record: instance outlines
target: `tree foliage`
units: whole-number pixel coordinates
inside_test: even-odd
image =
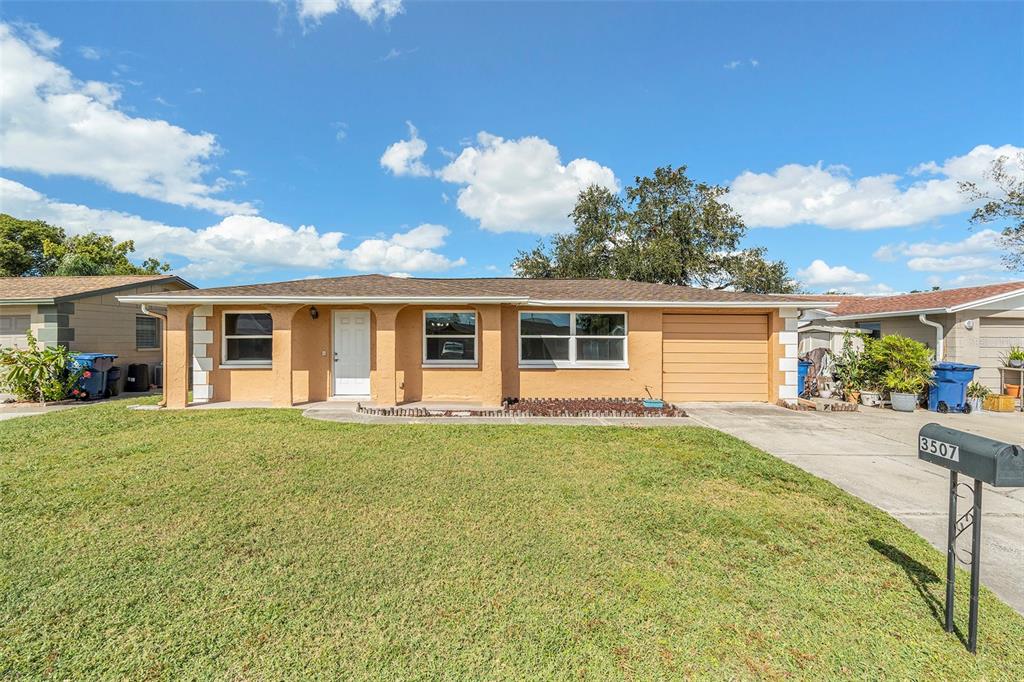
[[[62,228],[42,221],[21,220],[7,214],[0,214],[0,276],[105,275],[158,274],[169,270],[169,265],[152,258],[146,260],[139,266],[128,258],[135,250],[133,241],[116,242],[111,236],[92,233],[68,236]]]
[[[739,244],[746,231],[743,221],[724,200],[728,188],[694,181],[686,175],[686,166],[655,169],[652,177],[638,177],[624,192],[624,199],[605,188],[594,185],[581,192],[570,216],[576,228],[571,232],[556,235],[546,244],[542,242],[531,251],[518,253],[512,268],[520,277],[543,278],[604,278],[733,289],[762,293],[791,293],[797,289],[784,263],[766,260],[764,248],[740,249]]]
[[[1002,230],[1002,243],[1006,250],[1002,257],[1008,267],[1018,270],[1024,270],[1024,152],[1018,152],[1015,162],[1016,170],[1010,166],[1010,157],[1002,156],[994,160],[985,176],[996,186],[995,190],[983,190],[975,182],[959,182],[959,189],[967,196],[969,201],[982,201],[982,205],[975,209],[971,218],[972,224],[986,224],[1005,220],[1009,222]]]

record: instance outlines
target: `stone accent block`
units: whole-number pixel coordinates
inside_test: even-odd
[[[779,343],[785,345],[798,343],[798,333],[795,331],[784,331],[779,333]]]
[[[193,370],[192,376],[194,385],[201,385],[209,383],[209,378],[210,374],[208,371],[198,370]]]
[[[798,362],[796,357],[779,358],[779,371],[788,372],[796,372],[798,369]],[[792,382],[795,386],[796,381]]]
[[[212,371],[213,367],[212,358],[206,357],[193,357],[193,370],[208,371]]]
[[[213,310],[211,305],[204,305],[196,307],[193,311],[193,317],[209,317],[213,315]]]
[[[208,344],[213,342],[213,334],[212,330],[196,330],[193,334],[193,343],[198,344]]]
[[[207,317],[194,316],[192,322],[193,320],[193,330],[205,330],[207,327]]]

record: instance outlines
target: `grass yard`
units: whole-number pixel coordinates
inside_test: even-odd
[[[429,425],[363,426],[316,422],[287,410],[140,412],[119,402],[0,423],[0,678],[488,678],[777,678],[1024,679],[1024,620],[986,591],[982,593],[980,654],[973,657],[939,625],[945,558],[898,522],[835,488],[730,437],[711,430]],[[961,578],[958,621],[966,627],[967,581]]]

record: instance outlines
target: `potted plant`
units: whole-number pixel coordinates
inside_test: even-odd
[[[991,393],[990,389],[986,386],[977,381],[972,381],[967,385],[966,393],[971,409],[972,413],[982,411],[984,401]]]
[[[1016,346],[1011,346],[1007,354],[1004,359],[1006,366],[1017,368],[1024,366],[1024,348],[1014,345]]]
[[[880,377],[876,384],[885,387],[889,392],[893,409],[897,411],[911,412],[916,408],[919,393],[932,382],[932,354],[926,345],[910,338],[895,334],[871,341],[866,347],[865,352],[867,359],[867,371],[869,375]]]

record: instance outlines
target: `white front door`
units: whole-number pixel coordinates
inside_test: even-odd
[[[333,320],[334,356],[333,364],[334,386],[334,394],[338,396],[369,396],[370,389],[370,316],[368,311],[335,311]]]

